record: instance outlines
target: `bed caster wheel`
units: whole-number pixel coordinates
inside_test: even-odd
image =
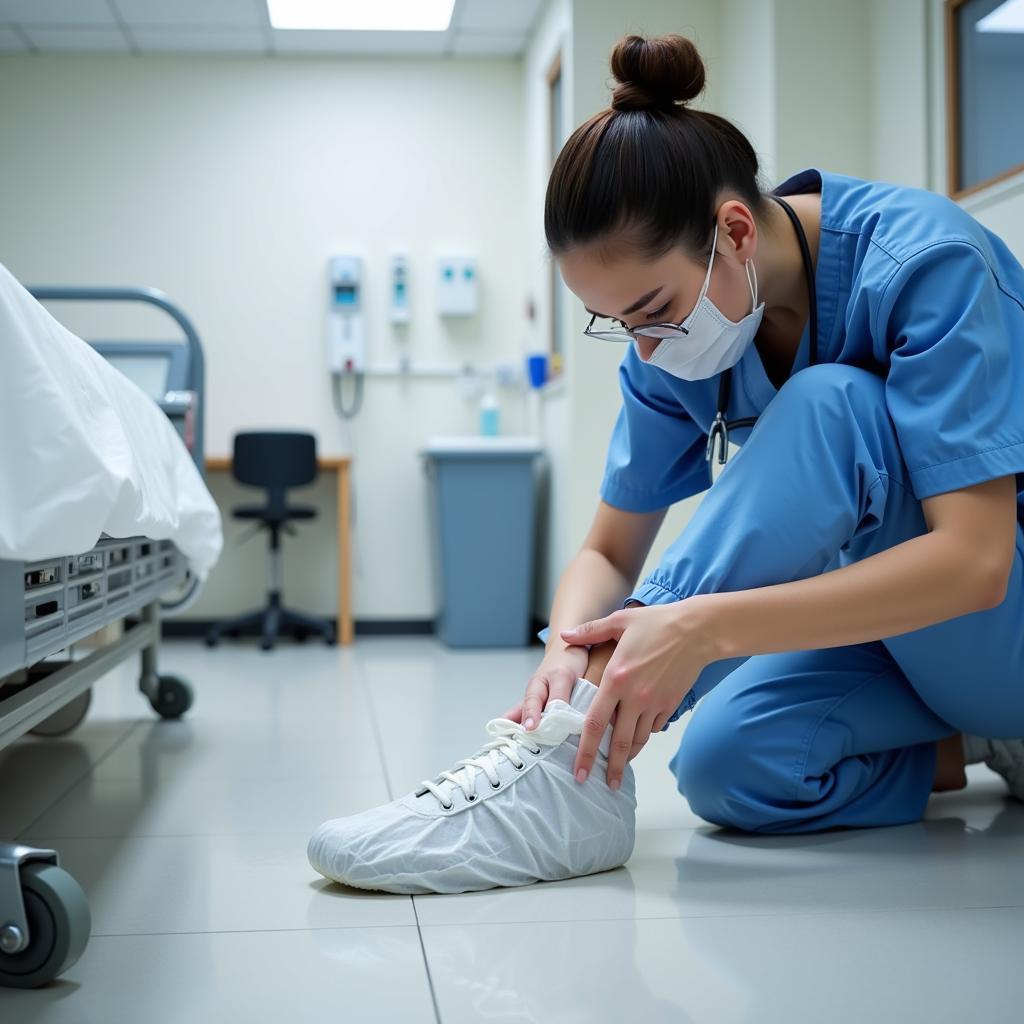
[[[92,689],[87,689],[77,697],[70,701],[59,710],[29,730],[31,734],[46,737],[55,737],[69,733],[78,726],[85,717],[91,702]]]
[[[29,930],[29,945],[19,952],[6,952],[20,941],[20,935],[14,925],[0,923],[0,987],[33,988],[46,984],[74,965],[85,949],[91,930],[91,916],[85,895],[77,881],[66,871],[52,863],[28,862],[20,867],[21,892]]]
[[[168,675],[161,675],[158,679],[158,687],[156,699],[151,699],[151,704],[161,717],[167,719],[177,719],[189,709],[193,702],[193,692],[191,686],[177,677]]]

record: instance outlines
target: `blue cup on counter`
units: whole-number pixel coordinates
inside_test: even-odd
[[[531,387],[535,388],[541,388],[547,380],[548,362],[547,354],[541,354],[534,354],[527,357],[528,376]]]

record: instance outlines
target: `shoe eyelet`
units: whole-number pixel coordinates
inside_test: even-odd
[[[516,771],[521,771],[525,769],[526,765],[525,761],[517,764],[513,763]]]
[[[471,803],[476,801],[479,795],[475,793],[466,797],[467,802]]]
[[[497,784],[492,783],[490,784],[492,789],[499,789],[502,784],[500,780]]]
[[[449,803],[447,804],[442,804],[443,809],[447,810],[451,810],[454,805],[453,803]]]
[[[534,755],[538,755],[538,757],[541,753],[541,748],[537,746],[537,749],[529,748]]]

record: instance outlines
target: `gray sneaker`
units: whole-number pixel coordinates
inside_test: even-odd
[[[1024,740],[1016,739],[990,739],[964,734],[963,736],[963,744],[965,763],[969,764],[982,762],[1005,779],[1013,796],[1024,802]]]

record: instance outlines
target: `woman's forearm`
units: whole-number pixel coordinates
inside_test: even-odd
[[[836,647],[872,641],[905,633],[1000,603],[990,574],[962,541],[947,532],[932,531],[842,568],[803,580],[740,591],[700,595],[707,621],[707,637],[714,660],[765,653]]]
[[[583,548],[568,564],[562,575],[555,594],[549,619],[550,633],[546,647],[548,651],[563,650],[568,646],[559,635],[560,630],[574,627],[582,622],[601,617],[620,607],[636,581],[629,580],[600,552],[590,548]]]

